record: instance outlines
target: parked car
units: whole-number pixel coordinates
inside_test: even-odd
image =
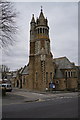
[[[2,90],[5,89],[7,93],[8,92],[11,92],[12,90],[12,85],[9,83],[3,83],[1,84],[0,85],[0,86]]]

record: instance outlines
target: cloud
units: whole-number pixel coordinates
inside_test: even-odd
[[[30,22],[33,12],[35,15],[35,20],[38,16],[39,17],[40,12],[40,8],[41,4],[43,7],[43,11],[46,18],[47,16],[47,18],[49,22],[50,34],[51,46],[51,50],[54,55],[54,57],[67,56],[70,60],[71,61],[76,63],[77,65],[78,55],[78,19],[78,3],[70,2],[35,2],[31,3],[33,2],[16,2],[15,5],[16,8],[19,13],[17,20],[17,23],[19,27],[18,36],[17,34],[16,41],[17,41],[13,47],[12,47],[8,53],[8,55],[3,54],[3,64],[5,64],[11,68],[11,70],[20,68],[21,67],[28,63],[29,59],[29,50],[30,32]]]

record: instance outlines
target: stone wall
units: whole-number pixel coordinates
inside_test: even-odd
[[[67,80],[64,78],[60,79],[54,79],[55,86],[56,86],[55,90],[71,90],[79,88],[78,87],[78,79],[76,78],[68,78]]]

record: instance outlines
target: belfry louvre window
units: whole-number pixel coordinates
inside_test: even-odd
[[[47,29],[45,29],[45,34],[47,34]]]
[[[44,32],[44,27],[43,29],[43,34]]]
[[[42,33],[42,28],[40,28],[40,33]]]
[[[39,27],[38,29],[38,35],[39,33]]]
[[[46,30],[47,34],[48,36],[48,30]]]

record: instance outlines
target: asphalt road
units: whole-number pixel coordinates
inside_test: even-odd
[[[55,98],[50,99],[52,100],[48,99],[42,101],[32,102],[27,102],[23,101],[22,103],[22,100],[18,102],[18,100],[16,103],[16,101],[12,104],[3,104],[2,109],[2,118],[76,118],[80,117],[78,115],[79,110],[78,112],[78,101],[79,101],[77,97],[71,97],[73,98],[67,97],[59,97],[61,98],[57,98],[53,99]],[[17,99],[21,99],[19,97],[21,96],[17,96],[15,97],[14,95],[15,99],[17,97]],[[25,98],[20,97],[23,99]]]
[[[10,92],[11,93],[6,93],[7,95],[3,97],[2,98],[2,107],[4,105],[8,105],[21,103],[24,101],[25,97],[19,95],[15,95]]]

